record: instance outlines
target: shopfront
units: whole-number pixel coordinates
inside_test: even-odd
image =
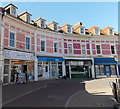
[[[90,59],[78,59],[80,58],[74,59],[67,59],[69,58],[65,59],[66,71],[66,76],[69,78],[91,78],[92,76],[91,71],[92,73],[91,69],[92,71],[91,65],[92,67],[92,60]]]
[[[108,76],[108,77],[112,75],[117,75],[117,63],[114,58],[94,58],[94,62],[95,72],[96,77],[104,76]]]
[[[4,84],[7,83],[17,82],[18,77],[17,77],[20,72],[21,74],[21,72],[26,74],[26,79],[27,81],[27,76],[30,74],[34,75],[34,57],[33,53],[28,53],[17,51],[8,50],[4,50],[4,67],[3,82]]]
[[[47,57],[38,57],[38,77],[40,78],[49,79],[53,79],[51,78],[55,79],[56,78],[57,79],[61,77],[62,75],[62,69],[63,71],[62,65],[64,61],[64,59],[63,58],[59,58]]]

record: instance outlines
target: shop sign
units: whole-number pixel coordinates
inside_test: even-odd
[[[57,58],[45,57],[38,57],[38,61],[42,61],[51,62],[63,62],[65,60],[62,58]]]
[[[28,53],[17,51],[8,50],[4,50],[4,58],[10,59],[14,59],[27,60],[34,60],[34,56],[33,53]]]

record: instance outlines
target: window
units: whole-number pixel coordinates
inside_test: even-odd
[[[43,27],[45,27],[45,23],[42,19],[41,22],[41,27],[45,28]]]
[[[99,35],[99,29],[95,29],[95,34],[98,35]]]
[[[71,71],[74,72],[80,72],[78,73],[82,72],[86,71],[84,70],[84,66],[75,66],[77,65],[73,66],[72,64],[71,69]]]
[[[113,44],[111,47],[111,54],[115,54],[115,49]]]
[[[10,41],[9,45],[10,47],[14,47],[15,45],[15,33],[11,32],[10,33],[10,40],[8,41]]]
[[[84,28],[80,28],[80,34],[84,34]]]
[[[27,17],[26,21],[29,23],[30,23],[30,15],[26,14],[28,15],[26,15]]]
[[[109,29],[109,35],[113,35],[113,29]]]
[[[57,31],[57,24],[54,24],[54,30]]]
[[[41,51],[45,51],[45,41],[41,41]]]
[[[57,53],[58,51],[58,43],[54,43],[54,52]]]
[[[30,48],[30,38],[28,37],[26,37],[26,49],[29,50]]]
[[[11,9],[11,15],[15,17],[16,15],[16,8],[12,6]]]
[[[85,44],[82,44],[82,54],[86,54],[86,48]]]
[[[68,26],[67,29],[68,33],[71,33],[71,27]]]
[[[100,45],[96,45],[97,53],[97,54],[101,54]]]
[[[72,52],[72,44],[68,44],[68,53],[71,54]]]

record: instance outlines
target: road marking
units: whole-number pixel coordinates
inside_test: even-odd
[[[47,82],[44,87],[42,87],[32,90],[20,95],[21,96],[18,96],[8,101],[7,101],[1,105],[5,105],[19,98],[31,93],[36,91],[47,87],[48,86]]]
[[[66,108],[64,109],[68,109],[67,108],[70,101],[73,97],[81,92],[81,90],[77,92],[70,96],[67,101],[64,107]]]

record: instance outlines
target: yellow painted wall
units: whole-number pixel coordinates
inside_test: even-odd
[[[19,17],[21,18],[21,19],[25,21],[26,21],[26,14],[23,15]]]

